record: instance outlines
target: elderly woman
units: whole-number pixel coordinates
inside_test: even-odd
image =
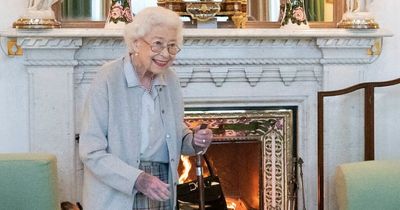
[[[104,65],[93,82],[86,101],[80,136],[79,153],[84,166],[83,209],[88,210],[172,209],[176,208],[177,167],[181,154],[192,155],[201,150],[205,151],[211,142],[212,134],[211,129],[202,129],[196,128],[194,135],[183,123],[183,102],[179,82],[174,72],[169,69],[180,48],[182,41],[182,22],[177,14],[169,10],[158,7],[151,7],[143,10],[136,15],[132,23],[126,25],[124,37],[129,52],[126,56]]]

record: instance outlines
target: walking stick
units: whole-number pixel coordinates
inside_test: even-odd
[[[201,210],[205,210],[205,199],[204,186],[203,171],[202,167],[203,151],[201,150],[196,152],[196,173],[198,182],[199,192],[199,209]],[[201,124],[200,129],[205,129],[207,128],[207,124]]]
[[[205,198],[204,189],[203,171],[202,168],[202,151],[201,151],[196,154],[196,173],[198,181],[199,193],[199,209],[201,210],[205,210],[205,201],[204,196]]]

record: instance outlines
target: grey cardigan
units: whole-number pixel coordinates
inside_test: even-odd
[[[131,210],[136,192],[134,188],[135,181],[141,172],[138,168],[140,161],[140,121],[142,88],[128,84],[124,70],[124,59],[129,59],[129,55],[106,64],[99,71],[89,90],[84,110],[81,130],[80,134],[79,153],[84,166],[83,207],[86,210]],[[165,81],[165,85],[157,87],[159,92],[162,116],[160,120],[165,121],[166,138],[169,154],[170,167],[169,172],[169,181],[171,189],[171,207],[176,208],[176,188],[178,176],[177,169],[181,154],[194,155],[194,150],[191,143],[194,135],[187,135],[191,132],[183,123],[184,110],[182,94],[178,80],[174,72],[168,69],[161,75]]]

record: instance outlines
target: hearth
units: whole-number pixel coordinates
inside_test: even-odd
[[[295,209],[296,203],[296,168],[293,160],[296,156],[295,125],[296,108],[250,107],[251,108],[207,109],[198,109],[187,110],[185,116],[185,123],[190,127],[194,127],[201,123],[207,123],[214,134],[213,142],[206,153],[214,170],[219,177],[229,209],[241,210],[270,209]],[[178,169],[182,175],[184,170],[191,166],[196,166],[194,157],[188,158],[184,156]],[[180,182],[187,182],[197,178],[193,167],[186,178],[180,179]],[[204,176],[209,176],[207,168],[203,166]]]

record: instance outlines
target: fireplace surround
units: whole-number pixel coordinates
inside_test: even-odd
[[[318,201],[317,190],[317,176],[316,93],[328,87],[334,75],[328,74],[337,68],[344,69],[348,65],[367,65],[379,57],[380,50],[379,45],[383,37],[391,35],[383,29],[362,31],[355,31],[340,29],[316,29],[291,31],[279,29],[185,29],[182,51],[178,56],[174,66],[181,83],[186,108],[217,107],[282,107],[286,106],[297,107],[296,155],[304,159],[304,181],[305,203],[297,198],[298,207],[305,205],[307,209],[316,209]],[[49,152],[57,155],[60,192],[60,200],[80,201],[82,181],[81,177],[82,167],[77,155],[77,145],[74,135],[79,133],[80,119],[84,99],[88,88],[100,65],[125,54],[125,48],[121,30],[89,29],[61,29],[32,31],[9,29],[0,33],[6,39],[16,42],[23,50],[23,61],[29,87],[27,94],[29,110],[28,115],[29,151],[34,152]],[[303,196],[299,191],[298,198]]]
[[[240,109],[233,107],[229,109],[221,108],[187,110],[185,116],[185,122],[191,129],[202,123],[206,123],[213,132],[213,143],[207,151],[207,155],[212,163],[220,179],[225,196],[230,199],[240,201],[243,207],[238,209],[276,209],[289,210],[296,205],[296,188],[297,184],[296,167],[293,161],[296,157],[295,130],[296,108],[252,107],[247,107]],[[192,172],[189,178],[194,179],[195,175]]]

